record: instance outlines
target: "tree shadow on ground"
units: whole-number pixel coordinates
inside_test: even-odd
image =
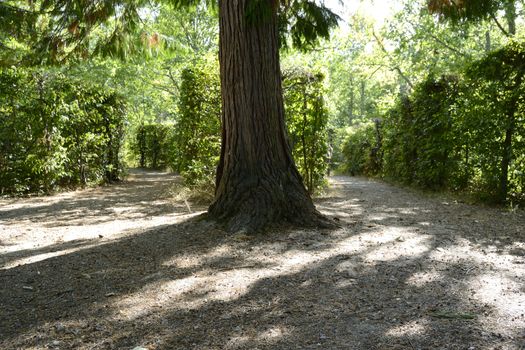
[[[131,181],[126,181],[109,186],[105,186],[87,190],[64,193],[54,197],[44,197],[24,199],[17,202],[5,201],[4,208],[0,208],[0,221],[4,225],[11,225],[23,221],[37,223],[44,227],[53,227],[77,225],[81,226],[98,224],[114,220],[130,219],[135,220],[163,214],[178,209],[172,201],[167,201],[170,197],[170,189],[178,180],[177,176],[159,172],[132,170]],[[185,211],[187,207],[182,207]]]
[[[378,185],[378,193],[363,195],[370,187],[350,182],[340,189],[345,195],[323,200],[321,210],[329,214],[344,213],[342,228],[334,231],[296,230],[253,236],[229,235],[207,222],[193,219],[176,225],[166,225],[126,237],[90,246],[44,260],[1,270],[0,311],[0,343],[4,348],[123,349],[141,346],[157,349],[482,349],[490,348],[519,349],[524,343],[524,273],[519,258],[508,253],[523,238],[517,237],[493,247],[486,235],[476,234],[478,213],[467,215],[471,209],[430,202],[426,199]],[[394,203],[385,199],[393,193],[400,198]]]

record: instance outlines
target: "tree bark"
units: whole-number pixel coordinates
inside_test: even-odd
[[[220,32],[220,65],[222,108],[222,141],[221,154],[217,172],[215,199],[208,211],[209,217],[225,224],[229,232],[252,232],[261,230],[275,223],[287,223],[304,226],[329,225],[330,221],[322,216],[315,208],[294,163],[286,134],[279,58],[278,27],[277,16],[278,0],[268,0],[268,16],[248,22],[246,13],[250,0],[221,0],[219,4]]]

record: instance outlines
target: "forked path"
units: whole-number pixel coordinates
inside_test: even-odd
[[[275,231],[253,236],[229,235],[207,222],[194,219],[200,208],[174,201],[171,189],[177,178],[168,174],[134,171],[126,183],[47,197],[0,201],[0,349],[132,349],[138,346],[150,349],[523,349],[525,342],[525,216],[523,212],[473,206],[441,198],[430,198],[415,192],[360,178],[333,177],[330,194],[317,200],[318,209],[342,223],[340,229],[330,231],[310,230]]]

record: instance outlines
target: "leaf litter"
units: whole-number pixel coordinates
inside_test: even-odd
[[[282,228],[259,234],[230,235],[198,216],[206,208],[201,204],[173,198],[170,189],[179,183],[178,177],[160,172],[134,171],[126,182],[112,186],[60,194],[56,196],[0,201],[0,347],[8,349],[393,349],[522,349],[525,342],[525,246],[524,239],[525,217],[523,211],[473,206],[361,178],[333,177],[329,193],[316,201],[319,210],[338,221],[341,228],[329,231],[323,230]]]

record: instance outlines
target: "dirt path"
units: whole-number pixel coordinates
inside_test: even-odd
[[[422,195],[380,183],[357,178],[332,177],[332,192],[316,202],[320,210],[339,219],[342,228],[333,231],[297,230],[253,236],[229,235],[209,223],[193,219],[196,209],[173,201],[169,190],[177,178],[166,174],[134,172],[129,181],[118,185],[42,198],[0,200],[0,349],[132,349],[139,346],[150,349],[525,349],[525,216],[523,212],[477,207]]]

